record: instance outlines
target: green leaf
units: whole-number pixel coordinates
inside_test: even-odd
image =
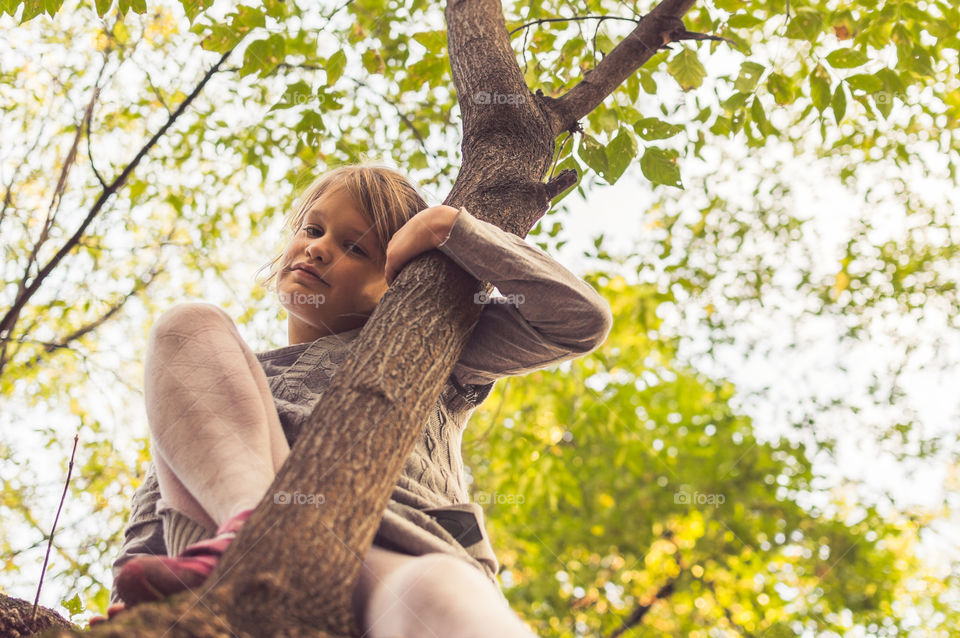
[[[181,0],[181,5],[190,23],[193,24],[196,18],[205,10],[213,4],[213,0]]]
[[[69,599],[65,599],[61,601],[62,606],[69,612],[71,616],[80,613],[83,609],[83,605],[78,593],[75,593],[74,596]]]
[[[420,170],[428,168],[429,165],[427,156],[421,150],[417,150],[408,157],[407,164],[409,168],[416,170]]]
[[[316,146],[320,143],[322,135],[326,128],[321,115],[317,110],[311,109],[306,109],[299,123],[295,126],[295,130],[304,134],[306,143],[312,146]]]
[[[762,103],[757,97],[754,97],[750,109],[751,118],[757,126],[758,129],[761,135],[766,136],[772,133],[773,129],[766,118]]]
[[[41,14],[43,11],[43,6],[40,0],[26,0],[23,4],[24,7],[20,22],[22,24]]]
[[[245,34],[257,27],[265,27],[265,19],[264,15],[260,10],[245,6],[239,6],[230,24],[231,28],[240,33]]]
[[[741,66],[739,75],[734,85],[735,90],[742,93],[749,93],[753,92],[759,81],[765,68],[764,65],[755,62],[745,61]]]
[[[677,163],[678,152],[674,150],[667,150],[655,147],[648,147],[642,156],[640,164],[643,173],[653,184],[661,184],[679,188],[683,188]]]
[[[720,104],[729,112],[737,110],[745,104],[747,99],[748,95],[744,93],[736,92]]]
[[[645,140],[653,140],[669,138],[681,132],[684,127],[679,125],[674,125],[660,119],[659,118],[643,118],[636,121],[633,126],[637,134]]]
[[[284,0],[265,0],[261,3],[266,10],[266,14],[273,18],[282,19],[287,17],[290,13],[289,1]]]
[[[306,82],[301,80],[289,85],[280,100],[272,106],[270,110],[282,109],[304,104],[313,100],[313,93],[310,87]]]
[[[618,133],[607,147],[606,152],[607,162],[609,169],[606,179],[611,184],[615,183],[622,175],[633,160],[637,153],[637,143],[632,131],[625,127],[621,127]]]
[[[595,119],[601,130],[605,133],[611,133],[619,128],[620,122],[620,118],[614,108],[602,106],[594,112]]]
[[[873,94],[873,99],[877,109],[884,117],[889,117],[893,104],[895,98],[903,99],[905,90],[904,86],[896,72],[888,68],[883,68],[874,75],[880,80],[882,86],[881,90]]]
[[[815,107],[822,113],[830,104],[831,95],[830,90],[830,84],[823,74],[814,71],[809,77],[811,99]]]
[[[201,41],[201,47],[207,50],[219,53],[225,53],[232,48],[242,39],[243,35],[222,24],[207,25],[199,28],[201,32],[207,31]]]
[[[732,28],[752,28],[762,23],[762,20],[751,14],[742,13],[740,14],[736,14],[730,17],[728,21],[728,26]]]
[[[556,165],[555,174],[563,170],[568,169],[574,170],[577,175],[577,181],[566,190],[552,200],[552,205],[557,204],[568,195],[576,190],[584,173],[584,169],[571,154]]]
[[[606,154],[603,146],[594,138],[584,132],[578,150],[578,155],[583,162],[590,168],[599,175],[606,178],[608,167]]]
[[[836,121],[839,125],[845,114],[846,110],[846,96],[841,82],[836,88],[831,102],[831,106],[833,110]]]
[[[110,8],[113,3],[113,0],[95,0],[95,5],[98,17],[102,17],[108,12]]]
[[[241,77],[258,71],[261,75],[271,70],[285,58],[285,42],[282,36],[278,34],[273,34],[266,38],[257,40],[250,43],[244,53],[244,59],[241,71]]]
[[[639,98],[639,92],[640,88],[638,74],[631,74],[625,82],[625,85],[628,95],[631,104],[635,104]]]
[[[684,48],[669,61],[667,69],[670,74],[678,83],[684,91],[691,90],[699,87],[702,83],[706,75],[706,71],[699,60],[695,51],[689,48]]]
[[[883,83],[881,79],[874,74],[855,74],[844,79],[852,89],[866,92],[871,94],[880,91],[883,87]]]
[[[809,7],[798,7],[786,30],[785,34],[787,38],[807,40],[814,43],[821,32],[823,25],[823,20],[819,11]]]
[[[647,94],[654,95],[657,93],[657,84],[651,73],[641,70],[639,73],[639,78],[641,86]]]
[[[441,54],[446,45],[446,29],[436,30],[416,33],[412,35],[413,39],[423,45],[428,51],[437,55]]]
[[[329,57],[325,67],[327,79],[327,86],[331,86],[335,84],[338,79],[342,76],[345,68],[347,59],[344,51],[341,48]]]
[[[125,15],[130,10],[138,14],[146,13],[146,4],[145,0],[119,0],[119,11],[120,15]]]
[[[793,101],[794,92],[790,81],[784,76],[778,73],[772,73],[769,77],[767,83],[767,88],[778,104],[782,105],[787,104]]]
[[[847,48],[832,51],[826,58],[828,63],[835,68],[853,68],[865,64],[868,60],[867,56],[861,51],[857,49]]]
[[[369,74],[375,74],[382,73],[385,67],[382,59],[377,49],[372,48],[364,51],[361,56],[362,65]]]

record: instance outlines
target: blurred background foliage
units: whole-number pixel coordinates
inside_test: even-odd
[[[529,239],[563,258],[580,238],[575,211],[610,185],[635,184],[630,207],[612,228],[592,228],[582,269],[615,310],[616,326],[601,350],[558,369],[502,380],[471,421],[463,446],[476,500],[483,502],[512,606],[543,635],[950,635],[960,608],[956,573],[957,396],[938,424],[917,408],[906,383],[910,375],[956,370],[957,288],[958,8],[946,1],[763,2],[699,2],[685,18],[688,29],[724,36],[730,42],[688,43],[660,52],[583,121],[584,134],[558,136],[555,169],[575,168],[581,180],[556,202]],[[76,431],[82,440],[41,601],[79,620],[105,610],[112,563],[133,491],[149,456],[140,364],[148,328],[159,312],[178,300],[202,298],[225,307],[256,351],[285,345],[280,307],[253,283],[253,272],[280,248],[280,221],[296,193],[319,172],[345,162],[384,159],[420,183],[432,204],[441,202],[459,168],[459,109],[449,70],[442,7],[419,0],[217,2],[1,0],[0,236],[4,252],[0,342],[0,547],[5,591],[31,598]],[[623,38],[653,3],[503,3],[507,30],[530,89],[561,96]],[[852,454],[908,475],[940,467],[925,504],[906,502],[845,469]],[[778,396],[762,373],[736,385],[733,360],[797,361],[806,354],[805,371],[837,382],[797,378],[792,395]],[[169,122],[134,170],[111,188],[140,149]],[[230,56],[180,113],[209,68],[226,52]]]

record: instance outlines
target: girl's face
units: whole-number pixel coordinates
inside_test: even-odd
[[[380,254],[374,230],[344,193],[327,191],[312,204],[296,233],[284,252],[277,282],[281,304],[288,310],[288,335],[290,345],[313,341],[320,337],[363,326],[388,287],[385,278],[385,257]],[[303,269],[313,269],[322,280]]]

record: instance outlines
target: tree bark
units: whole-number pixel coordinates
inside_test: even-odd
[[[34,635],[49,628],[67,629],[73,626],[55,611],[46,607],[38,606],[36,618],[33,620],[33,604],[24,600],[12,598],[0,593],[0,636],[7,638],[17,638]]]
[[[158,603],[141,605],[96,628],[90,635],[145,636],[345,636],[361,634],[350,610],[350,599],[365,552],[371,544],[389,498],[426,419],[465,344],[483,306],[471,301],[482,285],[435,249],[411,261],[394,281],[355,340],[351,355],[340,367],[300,438],[265,496],[202,590],[185,592]],[[568,173],[549,183],[541,182],[552,160],[556,135],[572,128],[660,47],[685,35],[680,19],[695,0],[664,0],[578,85],[559,99],[530,92],[511,49],[499,0],[450,0],[445,10],[451,67],[463,117],[462,168],[445,204],[465,207],[474,215],[522,238],[549,207],[550,199],[572,183]],[[274,507],[272,494],[281,491],[323,495],[326,503],[319,507]],[[483,94],[513,96],[505,102],[483,98]]]

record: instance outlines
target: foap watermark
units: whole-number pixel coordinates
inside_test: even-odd
[[[474,303],[480,304],[495,303],[500,303],[516,305],[520,305],[524,303],[525,299],[523,293],[511,294],[504,296],[495,296],[489,295],[485,290],[474,294]]]
[[[503,94],[495,92],[480,91],[474,94],[472,99],[473,103],[479,105],[502,104],[521,104],[525,102],[526,96],[520,93],[514,94]]]
[[[684,489],[674,493],[674,503],[680,505],[711,505],[716,508],[725,502],[725,495],[721,494],[709,494],[701,493],[696,491],[692,492]]]
[[[305,293],[298,291],[294,291],[293,293],[283,292],[278,293],[281,304],[303,306],[309,305],[315,307],[319,307],[325,303],[325,296],[321,293]]]
[[[503,494],[496,492],[491,493],[482,491],[476,493],[474,497],[474,502],[483,505],[491,504],[506,505],[522,505],[525,501],[525,497],[521,494]]]
[[[311,505],[318,507],[326,502],[324,494],[308,494],[297,491],[291,493],[284,491],[275,492],[273,500],[275,504],[284,505]]]

